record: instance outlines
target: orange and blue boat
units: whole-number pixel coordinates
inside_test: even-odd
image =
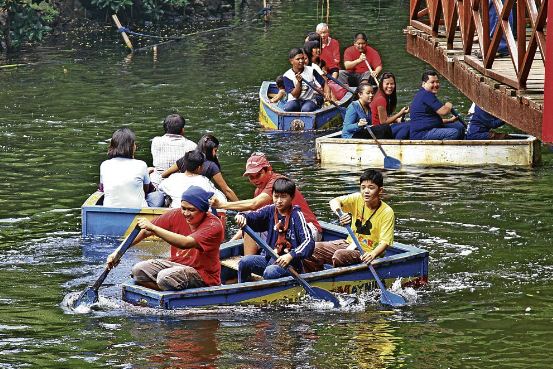
[[[220,250],[222,269],[221,273],[222,285],[190,289],[179,291],[156,291],[130,282],[122,285],[122,299],[126,302],[139,306],[169,310],[217,305],[252,304],[261,305],[298,302],[306,293],[291,276],[272,280],[264,280],[259,277],[255,282],[236,283],[238,262],[243,252],[243,244],[240,239],[222,244]],[[389,286],[400,277],[402,286],[419,286],[427,283],[429,255],[427,251],[414,246],[395,243],[386,250],[385,256],[374,261],[373,265],[380,278]],[[341,294],[361,294],[379,288],[366,264],[359,264],[345,267],[335,268],[330,267],[322,271],[302,274],[303,278],[311,285]],[[323,240],[330,240],[344,238],[348,235],[343,227],[320,221],[323,228]]]
[[[275,104],[270,102],[270,98],[279,92],[275,82],[269,81],[264,81],[261,86],[259,91],[260,107],[259,120],[262,126],[269,130],[295,131],[316,130],[321,130],[341,127],[346,108],[350,102],[353,96],[351,92],[346,93],[343,98],[334,105],[326,103],[322,108],[313,112],[286,112]]]

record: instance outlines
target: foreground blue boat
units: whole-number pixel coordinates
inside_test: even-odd
[[[352,99],[353,95],[349,92],[336,104],[342,108],[329,104],[316,111],[304,113],[300,112],[287,112],[276,106],[276,104],[270,103],[270,97],[279,92],[275,82],[268,81],[264,81],[261,86],[259,93],[260,103],[260,108],[259,121],[264,128],[272,130],[295,131],[328,129],[341,126],[342,120],[345,113],[345,109]]]
[[[218,286],[190,289],[182,291],[155,291],[130,282],[122,285],[122,299],[127,302],[139,306],[163,309],[177,309],[215,305],[248,304],[262,305],[295,302],[304,297],[304,291],[291,276],[273,280],[261,280],[239,284],[231,282],[236,280],[237,262],[242,254],[243,246],[241,241],[232,241],[221,245],[220,254],[223,266],[221,276],[223,285]],[[402,285],[417,286],[427,284],[429,252],[412,246],[395,243],[387,251],[385,256],[375,261],[373,265],[382,280],[389,286],[398,278],[402,278]],[[367,266],[362,264],[339,268],[331,268],[320,272],[308,273],[302,275],[311,285],[339,293],[358,294],[379,288]],[[345,238],[347,234],[344,227],[322,222],[324,240]]]

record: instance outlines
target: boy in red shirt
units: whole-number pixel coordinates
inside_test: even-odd
[[[221,268],[219,254],[219,247],[224,237],[224,229],[219,219],[209,211],[209,200],[214,194],[196,186],[191,186],[182,194],[181,208],[172,210],[151,221],[144,218],[138,218],[138,224],[142,229],[133,243],[133,246],[145,238],[153,234],[159,237],[171,245],[171,255],[169,259],[152,259],[140,262],[134,265],[132,269],[132,276],[136,283],[145,287],[157,290],[180,290],[190,288],[219,285]],[[112,253],[107,259],[108,267],[112,268],[116,253]]]

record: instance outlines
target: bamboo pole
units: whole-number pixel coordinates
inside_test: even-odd
[[[326,15],[326,23],[329,24],[329,16],[330,4],[330,0],[327,0]]]
[[[269,14],[267,8],[267,0],[265,0],[263,1],[264,17],[264,21],[267,22],[268,22],[269,18]]]
[[[126,45],[132,52],[133,48],[131,41],[125,32],[121,32],[121,34]],[[112,17],[118,29],[118,30],[122,28],[122,26],[116,14],[113,14]]]

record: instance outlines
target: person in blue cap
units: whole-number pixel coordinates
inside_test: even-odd
[[[209,199],[213,196],[213,192],[209,192],[197,186],[191,186],[182,195],[181,208],[171,210],[150,222],[147,218],[139,218],[137,223],[142,229],[133,243],[134,245],[151,235],[156,235],[171,245],[171,254],[169,259],[152,259],[140,262],[134,265],[132,269],[132,277],[138,285],[157,290],[180,290],[190,288],[221,285],[220,275],[221,267],[219,255],[219,249],[224,237],[224,229],[220,220],[209,211]],[[107,257],[108,268],[114,267],[115,252]]]

